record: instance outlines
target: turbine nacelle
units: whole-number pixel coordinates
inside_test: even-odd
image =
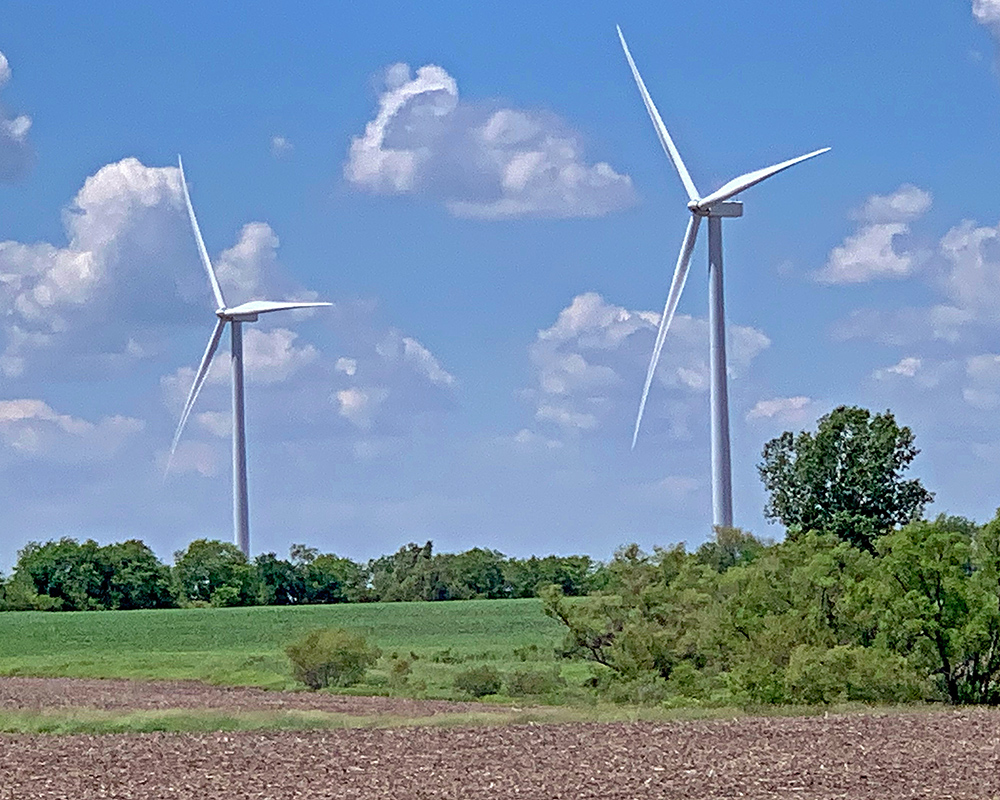
[[[716,203],[711,206],[706,208],[702,208],[697,201],[690,201],[687,205],[688,209],[694,214],[700,217],[737,218],[743,216],[743,204],[739,201],[725,201]]]

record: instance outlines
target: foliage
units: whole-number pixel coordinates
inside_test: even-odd
[[[533,556],[525,560],[508,559],[504,567],[504,574],[509,586],[510,597],[536,597],[541,587],[553,584],[558,586],[565,596],[583,596],[601,587],[602,573],[599,564],[587,556],[553,556],[540,557]]]
[[[331,686],[345,687],[358,683],[364,676],[367,669],[374,665],[381,656],[379,648],[369,643],[364,635],[341,628],[328,628],[311,631],[304,637],[286,648],[286,654],[292,663],[294,678],[314,690]]]
[[[863,702],[903,702],[928,697],[928,671],[887,640],[882,631],[885,607],[879,604],[886,579],[876,557],[830,534],[807,533],[779,544],[767,544],[742,533],[720,530],[711,545],[689,554],[681,547],[645,554],[633,545],[619,550],[607,568],[611,577],[607,592],[573,603],[551,586],[543,595],[546,611],[568,629],[562,653],[601,665],[593,684],[606,697],[629,702],[743,704]],[[732,556],[743,551],[753,556],[742,559]]]
[[[174,575],[180,596],[189,603],[214,605],[220,607],[252,604],[256,598],[255,573],[243,553],[233,544],[210,540],[200,539],[192,542],[185,550],[175,553]]]
[[[136,539],[101,547],[92,539],[79,544],[69,537],[43,544],[32,542],[20,551],[5,605],[12,608],[26,608],[75,610],[155,608],[168,607],[174,604],[169,571],[146,545]]]
[[[482,665],[463,670],[454,677],[454,688],[458,691],[477,698],[498,693],[502,686],[502,679],[500,673],[490,665]]]
[[[805,430],[796,435],[787,431],[764,445],[763,459],[758,468],[769,497],[764,513],[768,519],[780,521],[793,537],[811,529],[830,533],[874,553],[876,537],[920,517],[924,507],[933,497],[917,479],[904,480],[902,475],[919,451],[914,445],[914,435],[908,427],[899,427],[890,411],[873,415],[864,408],[841,406],[820,419],[815,435]]]
[[[951,703],[1000,703],[1000,539],[1000,514],[981,529],[961,518],[940,516],[932,522],[916,522],[880,541],[879,598],[882,615],[881,636],[890,648],[907,656],[910,661],[938,679],[945,695]]]
[[[561,676],[558,669],[546,671],[531,669],[517,669],[507,675],[504,679],[504,687],[508,695],[512,697],[554,695],[567,684]]]

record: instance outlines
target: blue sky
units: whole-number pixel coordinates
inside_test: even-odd
[[[709,533],[706,271],[702,241],[664,353],[635,452],[628,447],[642,380],[687,215],[684,191],[657,143],[614,33],[617,22],[700,189],[706,193],[737,174],[827,145],[834,151],[746,192],[744,218],[725,225],[736,524],[764,535],[781,536],[765,520],[756,466],[763,443],[785,429],[802,429],[842,402],[892,410],[915,430],[922,452],[913,469],[937,495],[931,510],[986,519],[1000,503],[1000,225],[998,0],[815,3],[735,1],[715,6],[674,3],[511,3],[472,9],[465,3],[286,4],[278,11],[216,3],[86,4],[7,2],[0,31],[0,497],[4,512],[0,570],[26,542],[64,535],[146,539],[165,559],[195,537],[231,537],[227,375],[213,372],[167,479],[162,473],[174,426],[213,321],[211,296],[183,210],[175,156],[180,152],[207,245],[230,299],[314,297],[334,302],[333,310],[265,319],[246,332],[252,550],[285,552],[294,541],[362,559],[430,538],[443,550],[488,546],[514,555],[585,552],[604,559],[620,544],[700,543]]]

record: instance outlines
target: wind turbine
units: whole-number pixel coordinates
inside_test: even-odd
[[[178,161],[184,198],[200,257],[208,276],[216,304],[216,323],[196,374],[173,440],[167,466],[168,470],[192,408],[205,381],[225,327],[229,324],[231,336],[233,499],[234,542],[244,554],[249,556],[249,529],[246,463],[242,324],[257,321],[260,314],[278,311],[326,306],[333,305],[327,302],[283,302],[255,300],[229,307],[226,302],[202,237],[189,194],[184,174],[182,161],[179,156]]]
[[[661,144],[677,172],[689,198],[687,207],[691,214],[681,246],[646,377],[633,434],[632,445],[634,449],[643,413],[656,367],[686,279],[690,260],[702,218],[708,218],[710,351],[711,441],[713,526],[732,527],[732,496],[723,285],[722,219],[742,216],[742,202],[730,200],[739,193],[794,165],[829,151],[828,147],[734,178],[715,191],[703,197],[699,193],[644,84],[619,26],[618,35],[636,83]]]

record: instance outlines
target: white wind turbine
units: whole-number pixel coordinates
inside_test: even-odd
[[[634,448],[648,394],[665,339],[686,280],[690,260],[702,218],[708,217],[708,251],[709,259],[711,440],[713,525],[732,527],[732,496],[724,315],[722,243],[722,218],[742,216],[742,202],[729,200],[742,191],[796,164],[826,152],[831,148],[824,148],[735,178],[705,197],[701,197],[643,82],[619,26],[619,38],[638,88],[662,146],[677,172],[689,198],[687,206],[691,214],[680,250],[645,381],[631,443]]]
[[[278,311],[333,305],[327,302],[282,302],[254,300],[232,307],[227,306],[198,225],[185,180],[182,161],[179,156],[178,162],[184,198],[200,257],[208,276],[217,306],[215,313],[217,321],[196,374],[173,440],[167,465],[168,469],[195,401],[206,379],[225,326],[229,323],[231,334],[233,494],[233,518],[235,543],[245,555],[249,556],[249,531],[245,431],[242,325],[245,322],[255,322],[260,314]]]

